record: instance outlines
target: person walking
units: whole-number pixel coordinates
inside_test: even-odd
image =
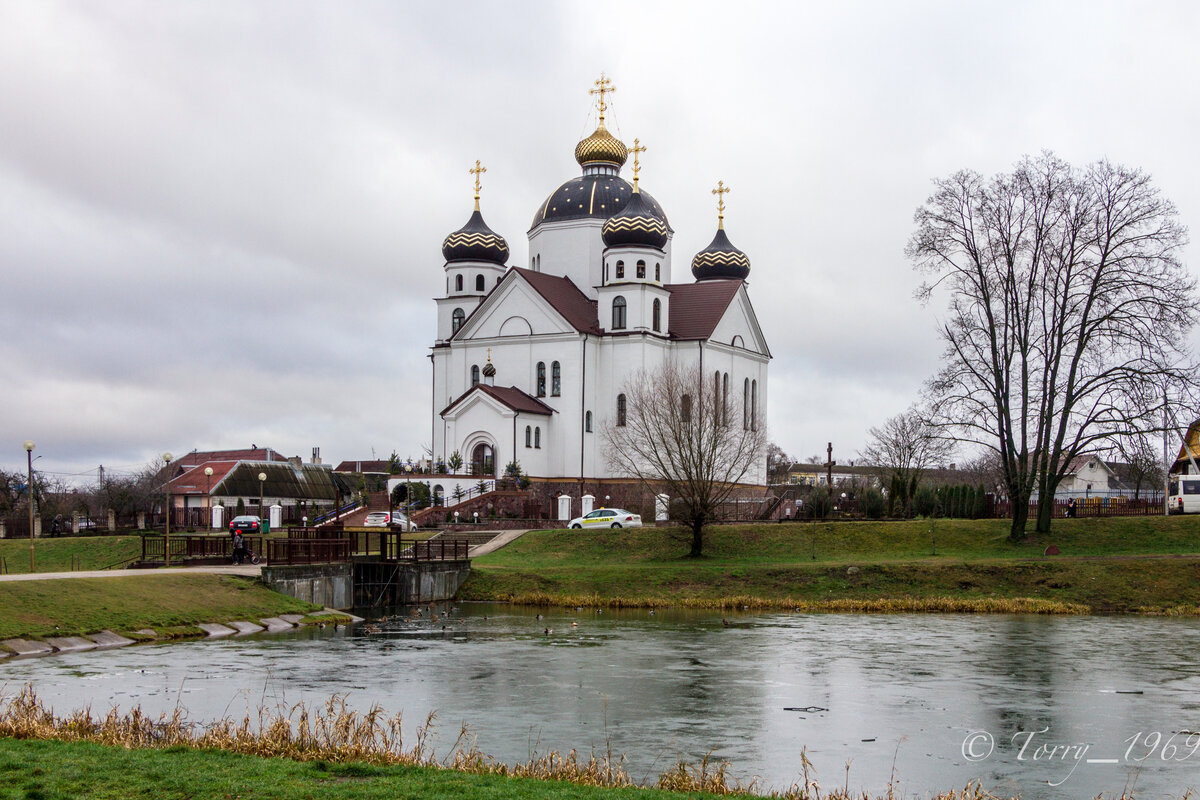
[[[232,537],[233,553],[233,564],[240,565],[244,562],[245,552],[245,543],[243,534],[239,531],[235,530]]]

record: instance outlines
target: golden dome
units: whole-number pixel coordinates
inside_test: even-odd
[[[595,132],[578,143],[575,149],[575,157],[581,166],[596,163],[612,164],[620,167],[625,163],[628,153],[626,146],[606,129],[602,117]]]

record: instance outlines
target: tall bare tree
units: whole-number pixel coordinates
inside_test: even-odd
[[[1117,438],[1115,445],[1116,453],[1124,463],[1124,478],[1134,486],[1134,499],[1139,499],[1143,488],[1163,490],[1165,481],[1163,456],[1146,434],[1138,432]]]
[[[930,277],[917,296],[927,302],[939,288],[949,292],[949,313],[940,333],[947,344],[943,367],[927,384],[940,423],[951,427],[960,439],[989,447],[998,454],[1013,511],[1011,537],[1023,538],[1031,495],[1052,498],[1074,456],[1105,447],[1107,439],[1154,426],[1166,407],[1182,403],[1195,390],[1195,367],[1185,341],[1196,320],[1195,280],[1187,274],[1177,255],[1187,238],[1174,207],[1141,171],[1100,161],[1079,170],[1047,153],[1020,161],[1012,172],[989,179],[967,170],[935,182],[935,192],[915,214],[916,230],[906,249],[918,270]],[[1051,503],[1039,503],[1037,530],[1049,531]]]
[[[607,465],[615,472],[637,478],[648,491],[668,493],[684,524],[691,530],[690,557],[702,556],[705,525],[717,518],[721,506],[748,476],[760,481],[755,469],[765,467],[766,430],[760,415],[744,412],[734,397],[723,397],[721,388],[706,384],[700,371],[668,362],[656,370],[638,373],[624,386],[617,416],[604,427]]]
[[[890,504],[894,511],[897,507],[905,517],[912,515],[912,500],[926,470],[936,466],[944,466],[953,449],[953,441],[941,436],[938,428],[930,422],[928,417],[914,406],[887,420],[882,426],[869,429],[870,437],[865,448],[860,453],[860,460],[880,469],[882,483],[889,488]]]

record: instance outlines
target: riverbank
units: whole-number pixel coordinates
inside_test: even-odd
[[[197,624],[243,620],[255,620],[287,614],[306,615],[320,607],[269,590],[256,579],[213,574],[189,573],[183,574],[130,575],[117,577],[16,581],[0,583],[0,640],[15,638],[62,637],[111,630],[134,639],[206,636]],[[155,637],[134,633],[143,629],[154,629]]]
[[[531,532],[502,550],[474,560],[471,576],[459,591],[459,599],[569,606],[675,606],[709,608],[795,608],[812,611],[893,611],[1200,614],[1200,521],[1190,517],[1138,517],[1056,521],[1050,537],[1010,543],[1005,520],[955,520],[716,526],[708,534],[704,559],[688,559],[680,531],[665,529]],[[1060,554],[1044,555],[1052,544]]]

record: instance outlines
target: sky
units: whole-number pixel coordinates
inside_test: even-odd
[[[641,183],[662,204],[673,226],[676,281],[716,231],[715,185],[726,182],[726,232],[751,259],[750,295],[772,351],[768,411],[770,437],[797,459],[823,453],[828,441],[843,464],[865,445],[869,430],[912,404],[940,361],[939,306],[913,300],[920,279],[903,254],[916,211],[939,179],[966,167],[987,175],[1009,169],[1021,156],[1049,149],[1077,166],[1102,158],[1143,168],[1193,230],[1200,218],[1200,91],[1200,5],[1187,2],[608,2],[601,4],[518,2],[77,2],[0,0],[0,468],[24,468],[24,440],[36,441],[37,467],[75,483],[136,470],[163,452],[263,446],[307,458],[316,445],[325,461],[421,455],[428,443],[435,298],[445,287],[440,242],[470,216],[474,160],[484,163],[482,210],[489,226],[509,240],[512,264],[526,264],[528,226],[546,195],[579,172],[572,149],[596,124],[590,89],[602,71],[617,85],[606,120],[623,141],[644,143]],[[1192,272],[1200,266],[1194,243],[1182,255]]]

